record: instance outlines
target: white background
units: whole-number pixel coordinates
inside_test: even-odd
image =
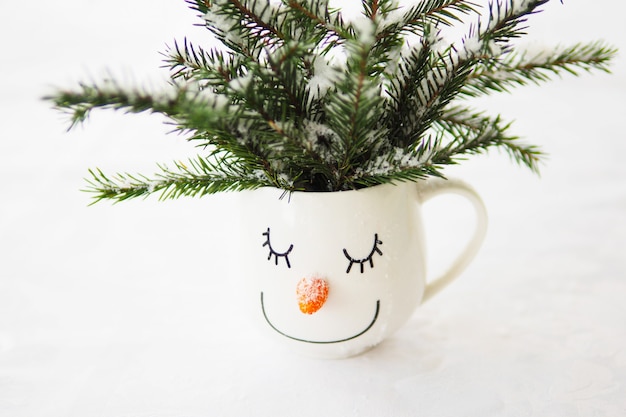
[[[236,195],[229,194],[170,202],[134,201],[113,206],[105,202],[88,208],[89,196],[79,191],[90,167],[151,173],[155,163],[183,159],[196,152],[181,136],[170,135],[159,117],[96,112],[85,127],[65,134],[66,120],[39,99],[54,86],[67,86],[83,79],[99,79],[107,70],[142,83],[156,83],[168,75],[157,52],[185,36],[202,43],[210,42],[206,30],[191,25],[199,21],[182,1],[133,0],[32,2],[0,0],[0,179],[0,415],[10,417],[266,416],[291,415],[316,416],[617,416],[626,414],[626,145],[623,121],[626,111],[626,61],[621,53],[610,75],[571,77],[482,101],[477,105],[515,121],[514,130],[550,154],[540,178],[509,163],[508,158],[495,152],[446,171],[471,183],[481,193],[490,212],[490,231],[482,251],[460,280],[423,308],[396,335],[365,355],[339,362],[296,357],[257,337],[241,312],[230,266],[241,259],[231,233],[236,227]],[[530,41],[552,44],[605,39],[626,50],[623,2],[573,0],[546,5],[545,12],[532,18]],[[446,263],[445,250],[464,229],[459,216],[442,202],[427,212],[432,218],[433,271]]]

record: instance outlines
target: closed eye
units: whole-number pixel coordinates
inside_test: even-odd
[[[279,252],[274,249],[271,244],[270,237],[270,228],[268,227],[266,233],[265,231],[262,235],[266,236],[266,240],[262,246],[267,246],[269,250],[268,260],[272,260],[271,259],[273,255],[275,258],[275,265],[278,265],[278,259],[283,256],[289,269],[291,267],[290,262],[288,256],[290,252],[291,252],[293,248],[293,244],[291,244],[287,250],[283,252]]]
[[[350,273],[351,269],[354,264],[360,264],[360,272],[363,273],[364,271],[364,265],[368,262],[371,268],[375,267],[374,266],[373,259],[375,253],[382,255],[383,254],[379,247],[383,242],[378,239],[378,234],[375,234],[373,247],[369,255],[363,258],[359,259],[353,258],[344,247],[343,253],[350,262],[346,271],[346,273]]]

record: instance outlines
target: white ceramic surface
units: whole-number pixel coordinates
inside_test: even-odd
[[[355,355],[376,345],[404,324],[424,297],[430,297],[457,276],[475,255],[485,235],[487,214],[482,201],[472,188],[459,181],[433,179],[417,183],[388,184],[360,190],[329,193],[296,192],[286,196],[282,190],[267,188],[241,193],[242,213],[239,262],[242,291],[247,295],[246,302],[259,326],[293,350],[320,357],[339,358]],[[442,277],[431,281],[426,280],[424,233],[421,205],[424,201],[443,193],[457,193],[469,199],[476,211],[476,229],[465,250]],[[324,294],[314,312],[303,312],[299,307],[297,286],[306,280],[324,283]]]

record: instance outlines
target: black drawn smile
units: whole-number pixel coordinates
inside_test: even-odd
[[[339,343],[351,340],[356,338],[362,335],[368,331],[373,326],[377,319],[380,309],[380,300],[376,300],[376,308],[373,319],[367,327],[359,333],[349,337],[343,339],[327,341],[319,341],[303,339],[294,337],[284,333],[273,325],[269,319],[265,310],[264,299],[263,291],[261,294],[261,305],[264,317],[267,322],[275,331],[284,336],[290,339],[298,341],[307,343],[320,344],[326,344]]]

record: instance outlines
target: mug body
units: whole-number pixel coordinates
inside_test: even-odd
[[[415,183],[384,184],[355,191],[329,192],[295,192],[285,194],[283,190],[268,188],[241,192],[241,214],[239,249],[235,260],[246,305],[260,328],[292,350],[319,357],[338,358],[356,355],[376,345],[406,322],[422,298],[425,284],[425,269],[421,212]]]

